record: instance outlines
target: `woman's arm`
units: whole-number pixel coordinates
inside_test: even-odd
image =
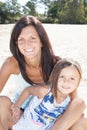
[[[8,57],[2,65],[0,69],[0,92],[1,92],[5,85],[7,81],[11,74],[15,74],[19,73],[19,69],[18,64],[15,58],[13,57],[9,57],[9,59]]]
[[[1,119],[0,122],[0,130],[5,130],[1,123]]]
[[[66,130],[70,128],[80,117],[82,114],[85,108],[85,104],[83,100],[79,98],[76,97],[76,98],[72,100],[69,106],[62,116],[59,118],[58,119],[54,125],[50,130]]]

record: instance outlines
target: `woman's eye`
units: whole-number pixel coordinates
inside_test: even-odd
[[[21,39],[18,39],[18,42],[23,42],[25,40]]]
[[[34,40],[37,38],[33,36],[31,39]]]

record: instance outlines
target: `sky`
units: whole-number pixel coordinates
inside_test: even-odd
[[[28,3],[28,0],[27,0],[17,0],[19,4],[20,2],[21,5],[25,5],[27,1]],[[2,2],[6,2],[6,0],[0,0]]]
[[[44,5],[40,4],[38,8],[37,7],[37,12],[42,13],[44,13],[44,9],[45,9]],[[16,1],[22,5],[25,5],[28,1],[29,0],[18,0]],[[0,0],[2,2],[6,2],[6,0]]]

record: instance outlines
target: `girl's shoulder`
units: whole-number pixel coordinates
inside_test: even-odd
[[[2,67],[3,68],[10,71],[12,74],[18,74],[20,71],[17,60],[16,61],[15,57],[11,56],[7,58],[3,64]]]

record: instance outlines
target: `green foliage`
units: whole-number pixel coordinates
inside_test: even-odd
[[[17,0],[7,0],[6,3],[0,2],[0,23],[4,23],[15,22],[15,20],[20,19],[18,18],[22,15],[33,15],[39,17],[42,22],[49,23],[47,22],[51,23],[72,24],[86,24],[87,22],[87,0],[28,0],[28,2],[23,6],[22,6],[19,4],[18,4]],[[39,7],[39,3],[40,3],[44,4],[45,10],[44,9],[44,14],[38,14],[40,13],[36,11],[37,7]]]
[[[28,10],[28,14],[35,16],[36,14],[36,9],[34,8],[36,8],[35,4],[35,0],[31,0],[33,1],[29,1],[27,2],[25,8],[26,6]]]
[[[6,3],[2,3],[1,1],[0,6],[0,23],[4,23],[8,22],[6,23],[13,22],[14,22],[14,21],[18,19],[16,18],[20,16],[20,11],[21,13],[20,8],[21,7],[17,2],[17,0],[7,0],[7,2]]]
[[[7,14],[6,16],[7,11],[6,7],[5,9],[6,4],[1,2],[0,3],[0,23],[5,23],[5,19],[7,19]]]
[[[20,10],[21,7],[20,4],[17,3],[17,0],[7,0],[6,5],[7,10],[8,18],[10,22],[14,22],[18,16],[20,16],[21,11]]]
[[[73,0],[69,1],[65,4],[64,9],[64,10],[60,12],[60,19],[61,21],[59,22],[64,23],[69,23],[74,24],[81,23],[79,22],[83,19],[84,15],[84,6],[82,2],[78,2],[77,0]]]
[[[40,0],[39,2],[43,4],[49,8],[49,7],[51,4],[51,0]]]
[[[87,15],[87,0],[53,0],[55,1],[51,1],[49,7],[47,14],[48,19],[50,16],[53,20],[53,22],[58,21],[58,23],[74,24],[79,24],[86,23],[86,20],[85,22]]]

